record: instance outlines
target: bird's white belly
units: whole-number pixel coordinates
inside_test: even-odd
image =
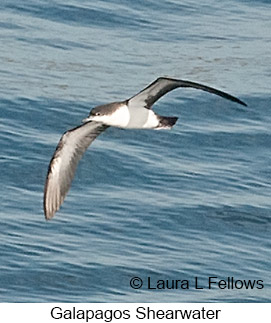
[[[109,116],[106,116],[106,118],[102,117],[104,118],[104,123],[110,126],[113,126],[122,128],[126,128],[129,123],[130,119],[130,114],[127,105],[124,104],[118,108],[114,113]]]
[[[130,116],[130,120],[126,128],[139,129],[150,129],[158,127],[159,121],[156,115],[152,110],[144,108],[130,108],[129,110]]]
[[[108,125],[121,128],[140,129],[152,129],[157,127],[159,123],[157,116],[152,110],[144,108],[128,108],[126,104],[121,105],[114,113],[108,116],[102,116],[101,121]]]

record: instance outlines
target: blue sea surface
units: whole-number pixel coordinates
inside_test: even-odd
[[[11,0],[0,2],[0,175],[0,302],[270,302],[271,298],[271,93],[270,88],[271,66],[271,5],[269,1],[230,0],[185,1],[79,0]],[[61,135],[67,130],[80,124],[94,106],[131,97],[161,75],[199,82],[221,89],[246,101],[247,108],[207,93],[191,89],[178,89],[166,95],[154,107],[158,114],[180,117],[171,131],[125,130],[110,128],[95,140],[80,162],[72,186],[62,207],[51,221],[45,221],[43,213],[43,190],[49,162]],[[222,288],[215,284],[208,288],[208,278],[258,281],[253,288],[230,287]],[[149,289],[162,281],[183,280],[190,283],[189,289]],[[130,282],[133,277],[141,278],[144,285],[139,289],[131,289]],[[195,276],[203,289],[194,288]]]

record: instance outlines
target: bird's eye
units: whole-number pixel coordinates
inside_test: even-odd
[[[98,112],[95,113],[96,116],[100,116],[100,113]]]

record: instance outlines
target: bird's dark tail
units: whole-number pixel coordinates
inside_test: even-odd
[[[169,117],[159,116],[159,125],[155,128],[158,129],[169,129],[173,127],[178,119],[177,117]]]

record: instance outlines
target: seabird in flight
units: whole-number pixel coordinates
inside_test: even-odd
[[[173,127],[178,118],[161,116],[155,113],[152,109],[153,104],[160,98],[167,93],[179,87],[189,88],[193,88],[209,92],[245,106],[247,105],[237,98],[214,88],[201,84],[189,81],[160,77],[136,95],[127,100],[98,106],[92,109],[88,117],[83,120],[83,124],[65,132],[62,136],[57,146],[49,165],[44,191],[44,213],[47,220],[52,218],[59,209],[69,189],[75,173],[77,165],[82,156],[88,147],[95,139],[101,133],[111,126],[126,129],[169,129]]]

